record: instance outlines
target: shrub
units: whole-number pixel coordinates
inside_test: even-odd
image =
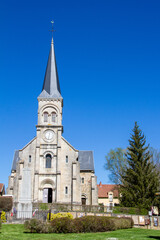
[[[3,210],[1,213],[1,221],[2,223],[6,222],[6,214]]]
[[[116,229],[116,230],[121,229],[125,229],[132,228],[134,224],[133,219],[132,219],[128,217],[123,217],[119,218],[115,218],[114,221]]]
[[[52,221],[51,222],[51,231],[55,233],[66,233],[73,232],[71,233],[94,232],[100,232],[113,231],[119,229],[127,228],[131,228],[133,225],[133,220],[129,218],[117,218],[107,217],[101,216],[103,217],[97,216],[84,216],[86,217],[76,218],[72,220],[68,218],[57,218]]]
[[[2,224],[0,219],[0,221],[0,228],[1,230],[1,226]]]
[[[108,217],[92,216],[84,216],[86,217],[76,218],[74,220],[74,231],[77,232],[98,232],[111,231],[115,230],[115,225],[113,219]]]
[[[51,230],[50,231],[54,233],[68,233],[73,232],[72,230],[73,220],[67,217],[59,217],[61,218],[56,218],[52,221],[50,222],[51,226]]]
[[[103,203],[99,203],[99,212],[104,212],[104,204]]]
[[[11,210],[13,205],[12,197],[8,197],[2,196],[0,198],[0,211],[4,211],[7,212]]]
[[[73,219],[73,217],[71,213],[60,213],[54,214],[52,213],[48,213],[47,216],[47,220],[49,220],[49,215],[51,215],[50,218],[51,222],[52,221],[57,218],[66,218]]]
[[[129,218],[120,218],[112,217],[88,216],[87,216],[79,218],[71,219],[67,217],[62,217],[58,218],[58,217],[48,223],[45,223],[39,220],[35,219],[30,220],[25,222],[25,228],[29,230],[30,232],[45,233],[49,232],[56,233],[68,233],[97,232],[102,232],[111,231],[119,229],[131,228],[133,225],[133,220]]]
[[[24,226],[25,229],[30,231],[32,233],[47,233],[49,232],[49,228],[48,224],[43,222],[43,221],[36,219],[32,219],[28,221],[25,221]]]
[[[48,210],[49,208],[47,203],[40,203],[40,209],[43,210]]]

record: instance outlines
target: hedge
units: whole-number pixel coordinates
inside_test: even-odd
[[[114,207],[113,209],[113,213],[118,214],[123,214],[138,215],[148,215],[148,210],[143,208],[139,208],[127,207]]]
[[[130,218],[124,218],[126,217],[118,218],[114,217],[96,216],[86,216],[84,217],[72,219],[68,218],[69,217],[55,218],[54,220],[45,223],[40,220],[36,219],[31,219],[30,221],[26,221],[24,225],[26,229],[30,231],[32,234],[32,232],[41,233],[50,233],[48,232],[57,233],[75,233],[100,232],[113,231],[119,229],[125,229],[132,228],[133,226],[133,220]]]
[[[0,211],[4,211],[7,212],[11,210],[13,205],[12,197],[10,197],[0,196]]]

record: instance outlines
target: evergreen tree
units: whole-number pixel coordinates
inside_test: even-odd
[[[158,173],[152,161],[151,162],[151,157],[148,146],[146,146],[146,139],[144,135],[137,124],[136,121],[134,126],[133,133],[129,141],[129,145],[126,156],[127,156],[128,166],[124,173],[122,177],[122,184],[120,189],[121,191],[121,205],[128,207],[137,207],[150,208],[153,204],[156,205],[158,200],[155,194],[159,189],[159,182]]]

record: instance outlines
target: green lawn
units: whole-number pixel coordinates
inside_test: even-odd
[[[101,239],[106,240],[109,238],[116,238],[120,240],[131,240],[129,239],[136,240],[149,240],[158,239],[160,240],[160,231],[158,230],[147,230],[139,229],[135,228],[126,230],[119,230],[111,232],[101,233],[97,233],[77,234],[39,234],[33,233],[35,234],[28,233],[24,233],[24,229],[23,225],[16,224],[10,225],[2,225],[2,229],[0,231],[0,239],[5,240],[32,240],[30,239],[39,240],[59,240],[63,239],[67,240],[72,239],[80,240],[84,239],[89,240],[99,240]]]

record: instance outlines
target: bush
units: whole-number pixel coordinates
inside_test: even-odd
[[[48,224],[43,222],[43,221],[36,219],[32,219],[28,221],[25,221],[24,226],[25,229],[30,231],[32,233],[47,233],[49,232],[49,228]]]
[[[112,217],[88,216],[87,216],[79,218],[71,219],[67,217],[62,217],[58,218],[58,217],[48,223],[45,223],[39,220],[35,219],[25,222],[25,228],[29,230],[30,232],[45,233],[49,232],[56,233],[75,233],[100,232],[113,231],[119,229],[124,229],[131,228],[133,225],[133,220],[130,218],[120,218]]]
[[[11,210],[13,205],[12,197],[10,197],[0,196],[0,211],[4,211],[7,212]]]
[[[59,213],[55,214],[51,213],[48,213],[47,216],[47,220],[49,220],[49,214],[50,216],[50,220],[52,221],[57,218],[66,218],[73,219],[73,217],[71,213]]]
[[[86,217],[76,218],[73,221],[74,228],[73,231],[76,232],[82,233],[83,232],[99,232],[110,231],[115,230],[115,228],[114,224],[113,219],[107,217],[91,216],[84,216]]]
[[[50,231],[54,233],[68,233],[73,232],[72,229],[73,224],[73,220],[67,217],[62,217],[60,218],[56,218],[52,221],[51,221],[50,225],[51,223],[51,229]]]
[[[40,205],[40,209],[43,210],[48,210],[49,208],[48,204],[46,203],[41,203]]]
[[[130,218],[115,218],[109,217],[91,216],[84,216],[86,217],[76,218],[72,220],[67,218],[58,218],[51,221],[51,232],[58,233],[68,233],[70,232],[75,233],[79,233],[96,232],[100,232],[113,231],[119,229],[131,228],[133,225],[133,220]]]
[[[1,226],[2,224],[0,219],[0,221],[0,228],[1,230]]]
[[[1,213],[1,221],[2,223],[6,222],[6,214],[3,210]]]
[[[133,219],[132,219],[128,217],[122,217],[120,218],[115,218],[114,221],[116,230],[121,229],[125,229],[132,228],[134,225]]]
[[[118,214],[123,214],[138,215],[148,215],[148,210],[143,208],[139,208],[125,207],[114,207],[113,209],[113,213]]]

